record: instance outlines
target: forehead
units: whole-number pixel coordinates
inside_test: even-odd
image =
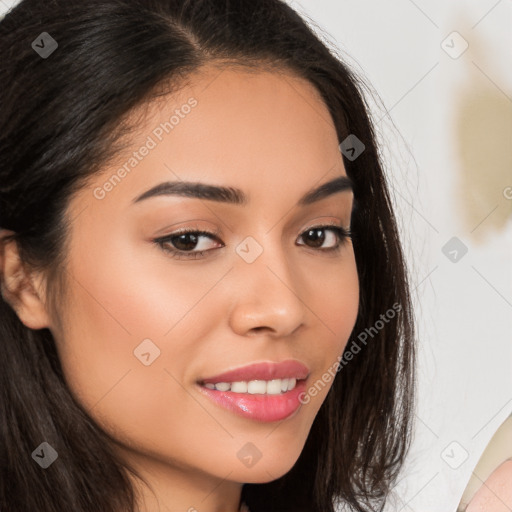
[[[174,92],[151,101],[133,115],[135,129],[131,135],[129,150],[120,155],[99,178],[95,186],[104,183],[122,166],[125,170],[121,182],[115,184],[109,196],[125,197],[131,201],[146,189],[163,181],[197,181],[236,187],[246,191],[250,198],[273,191],[295,198],[303,195],[304,191],[345,173],[334,124],[327,107],[314,86],[306,80],[277,70],[207,67],[188,77],[187,82]],[[132,155],[137,150],[145,155]]]

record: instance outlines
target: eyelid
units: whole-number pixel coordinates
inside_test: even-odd
[[[166,240],[183,234],[192,233],[206,236],[212,238],[218,238],[222,236],[222,230],[218,229],[219,228],[204,229],[196,225],[192,225],[177,229],[177,230],[167,235],[160,236],[155,240]],[[339,221],[334,221],[330,220],[326,221],[316,219],[311,223],[299,231],[301,235],[311,229],[325,227],[341,228],[346,236],[351,236],[351,226],[346,227],[342,225],[341,226]]]
[[[350,225],[346,227],[342,225],[341,221],[323,220],[316,220],[315,218],[315,220],[310,226],[305,228],[301,230],[301,234],[310,229],[316,228],[319,227],[325,227],[330,226],[343,229],[345,231],[350,233]]]

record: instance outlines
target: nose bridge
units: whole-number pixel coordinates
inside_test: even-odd
[[[236,247],[236,252],[239,258],[236,264],[236,270],[240,272],[243,279],[250,283],[254,278],[255,284],[261,283],[264,286],[268,286],[269,280],[279,282],[284,287],[283,280],[289,288],[294,289],[297,284],[293,282],[294,278],[289,256],[277,229],[268,229],[265,231],[263,227],[258,232],[254,232],[245,237]]]
[[[268,233],[262,233],[248,236],[239,243],[235,250],[237,254],[233,278],[237,281],[238,294],[234,298],[235,304],[232,317],[235,328],[242,331],[252,328],[268,327],[283,335],[296,329],[304,319],[305,306],[300,297],[300,287],[296,281],[294,272],[290,265],[290,260],[276,229]]]

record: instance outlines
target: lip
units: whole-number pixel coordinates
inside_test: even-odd
[[[264,422],[271,422],[280,421],[291,417],[295,415],[303,404],[300,399],[301,395],[305,393],[306,387],[306,379],[302,380],[298,380],[294,389],[278,395],[238,393],[229,391],[220,391],[199,385],[199,391],[205,395],[215,403],[221,407],[238,415],[253,420]]]
[[[293,359],[289,359],[281,362],[261,362],[251,364],[241,367],[213,376],[199,380],[198,383],[202,385],[208,383],[216,384],[222,382],[232,382],[258,380],[268,380],[288,378],[294,378],[298,381],[308,378],[309,372],[309,368],[301,362]]]
[[[309,368],[298,360],[290,359],[276,363],[269,361],[250,364],[213,376],[202,379],[197,382],[200,391],[219,406],[238,415],[257,421],[270,422],[283,420],[290,417],[296,413],[302,404],[300,397],[306,388],[306,381],[309,376]],[[274,395],[262,394],[239,393],[230,391],[221,391],[204,387],[206,383],[216,384],[220,382],[226,382],[230,383],[242,381],[284,379],[285,378],[296,378],[296,388],[284,393]]]

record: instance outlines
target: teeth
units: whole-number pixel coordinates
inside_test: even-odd
[[[238,393],[259,394],[265,394],[274,395],[283,393],[294,389],[296,385],[296,378],[285,378],[283,379],[276,379],[268,381],[261,380],[243,381],[239,381],[230,383],[226,382],[222,382],[214,384],[210,383],[203,384],[206,388],[222,391],[229,391]]]
[[[239,381],[241,382],[235,382],[231,383],[230,389],[232,392],[243,393],[247,393],[248,389],[248,383],[243,381]]]
[[[280,394],[281,392],[281,379],[274,379],[276,380],[268,381],[265,386],[265,381],[261,381],[265,387],[264,391],[268,394]]]

